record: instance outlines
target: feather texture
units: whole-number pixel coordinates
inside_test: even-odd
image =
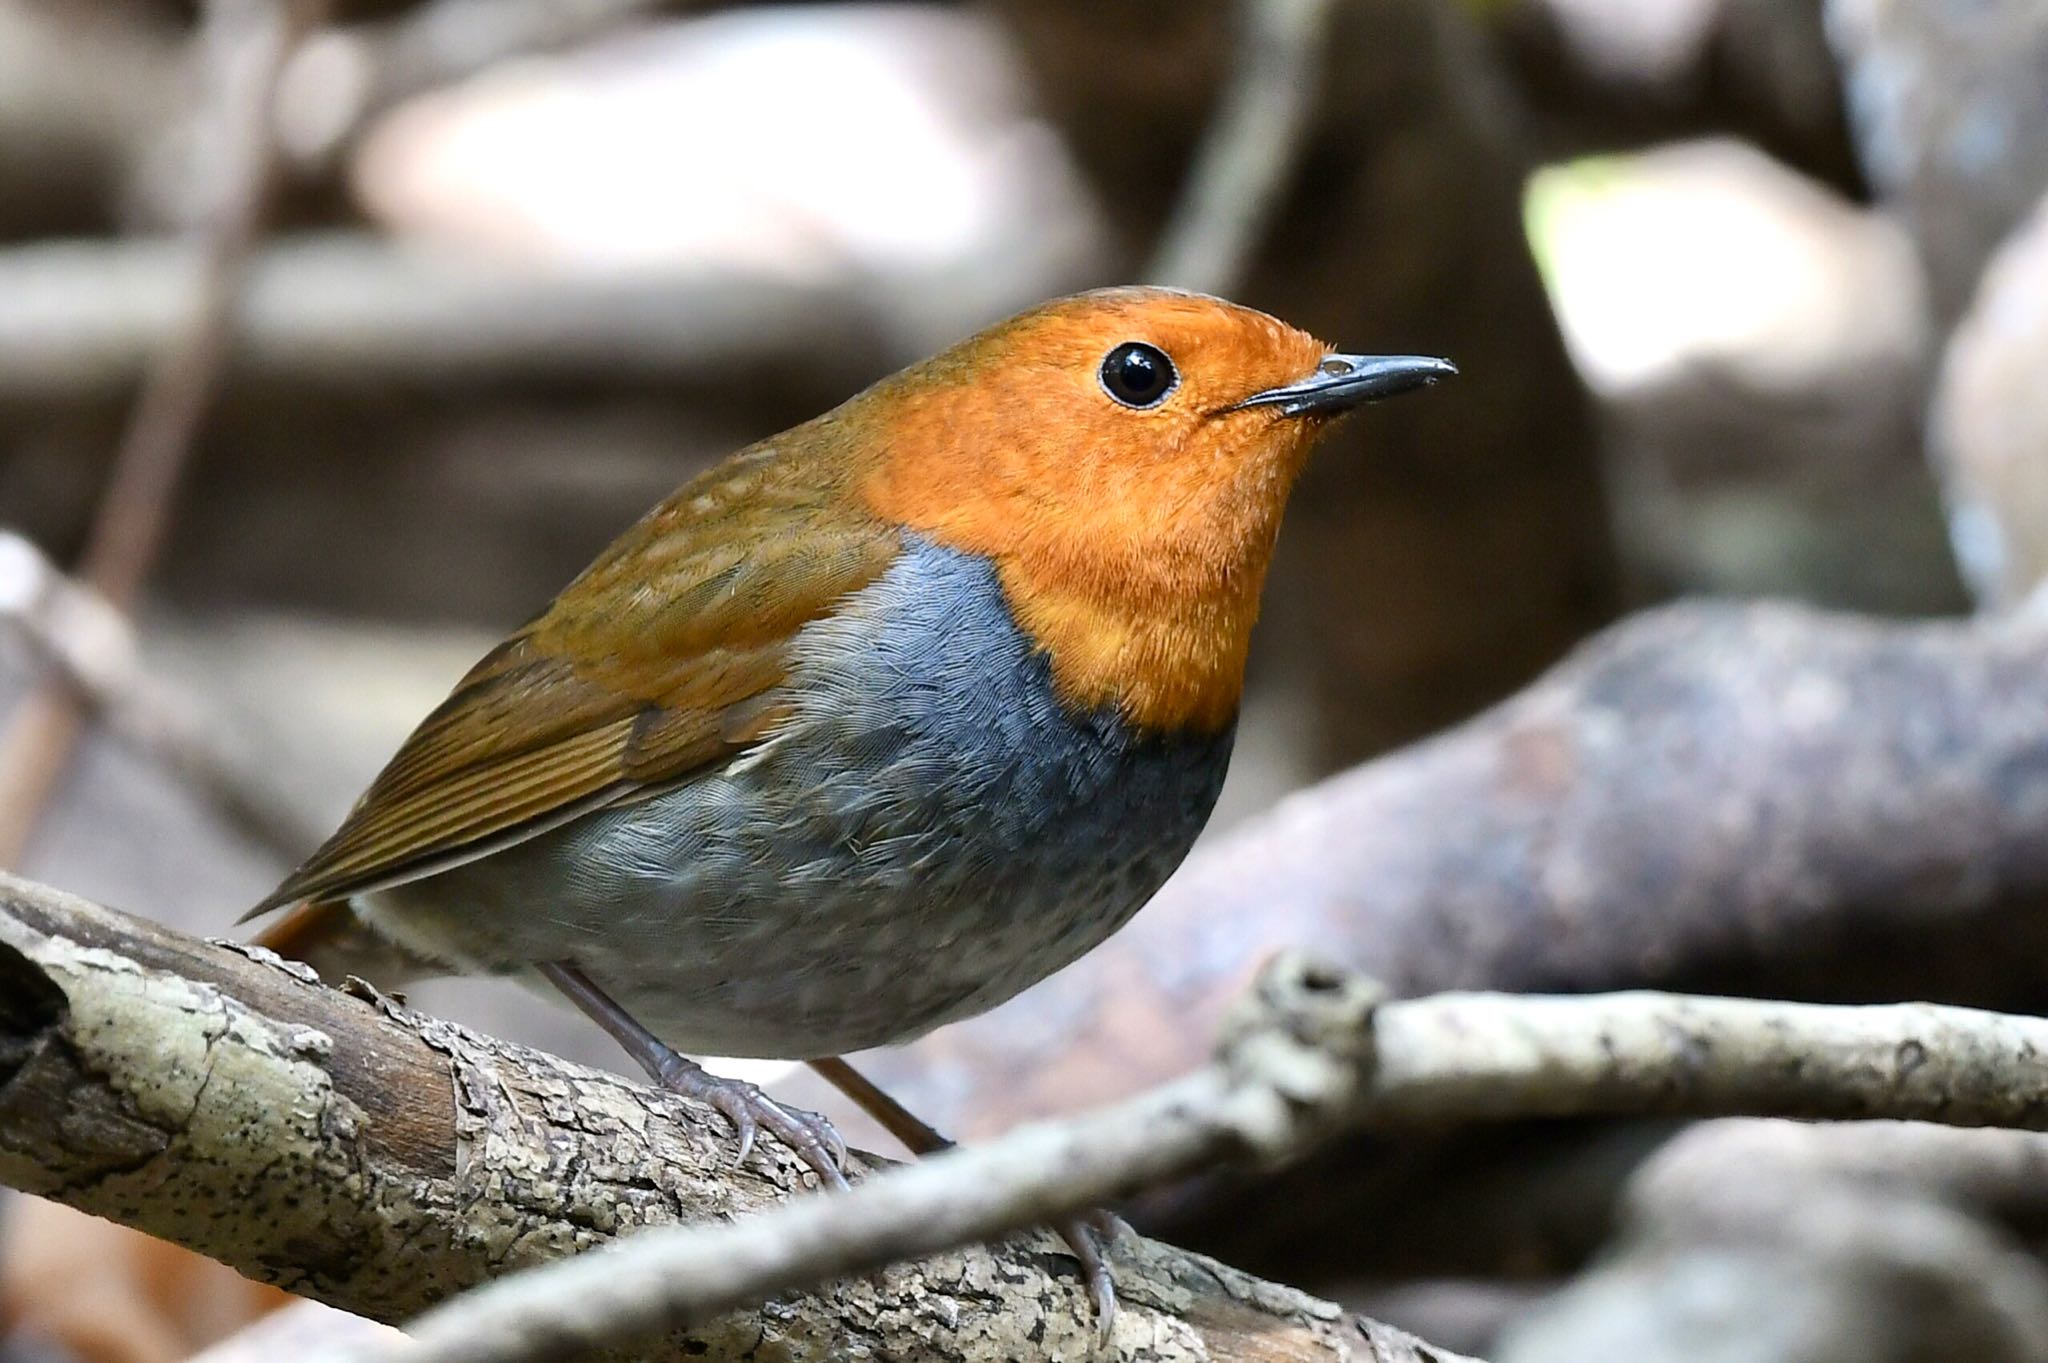
[[[800,430],[750,449],[685,485],[619,539],[544,611],[483,659],[407,740],[330,840],[248,916],[294,902],[338,899],[413,879],[508,846],[590,810],[669,784],[744,751],[770,733],[783,708],[775,693],[788,674],[788,643],[798,630],[877,578],[902,551],[902,537],[846,497],[843,467],[814,453],[835,443],[830,427]]]

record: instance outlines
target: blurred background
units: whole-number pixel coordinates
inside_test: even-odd
[[[1003,315],[1076,287],[1149,279],[1230,294],[1354,350],[1443,353],[1462,367],[1455,386],[1357,418],[1322,451],[1287,519],[1225,804],[1187,872],[1123,939],[995,1014],[873,1062],[908,1105],[968,1138],[1122,1093],[1196,1062],[1219,1002],[1275,946],[1308,940],[1404,989],[1673,986],[1811,998],[1935,998],[2039,1010],[2048,872],[2048,656],[2033,595],[2048,549],[2048,0],[1229,0],[715,5],[626,0],[0,0],[0,864],[115,906],[216,935],[316,842],[460,672],[642,510],[706,464]],[[1492,1359],[2048,1360],[2048,1150],[2031,1137],[1757,1123],[1559,1124],[1351,1145],[1283,1179],[1211,1179],[1130,1209],[1142,1226]],[[61,1211],[14,1198],[0,1240],[0,1358],[132,1362],[187,1357],[276,1303],[223,1271],[176,1263]],[[614,1069],[622,1058],[569,1013],[491,985],[448,984],[416,1000],[478,1026]],[[759,1070],[878,1150],[892,1147],[804,1077]]]

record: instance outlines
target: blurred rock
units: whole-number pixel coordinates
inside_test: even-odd
[[[1743,143],[1710,140],[1539,171],[1528,192],[1531,229],[1572,354],[1599,397],[1609,430],[1617,515],[1630,563],[1659,592],[1787,595],[1834,606],[1913,615],[1961,608],[1965,603],[1947,547],[1936,488],[1921,459],[1921,380],[1927,343],[1920,273],[1910,242],[1888,217],[1856,206]]]
[[[1869,179],[1907,225],[1926,264],[1934,310],[1945,329],[1967,305],[1985,260],[2048,187],[2048,8],[2034,0],[1827,0],[1827,27],[1844,65],[1851,122]]]
[[[1952,536],[1979,600],[1991,608],[2013,606],[2048,580],[2048,198],[2044,198],[2030,220],[2012,235],[1986,268],[1970,309],[1959,322],[1942,361],[1930,422],[1931,443],[1947,474]]]
[[[1540,154],[1548,160],[1708,135],[1737,136],[1829,185],[1861,197],[1864,187],[1848,132],[1837,66],[1824,34],[1822,0],[1508,0],[1483,7],[1486,24],[1533,116]]]
[[[1628,1232],[1616,1255],[1507,1328],[1492,1355],[1500,1363],[1954,1363],[2035,1363],[2048,1355],[2048,1273],[2019,1240],[1915,1176],[1915,1165],[1970,1159],[1972,1140],[2002,1162],[2017,1139],[2027,1143],[2026,1162],[2038,1176],[2041,1137],[2007,1132],[1944,1132],[1926,1142],[1911,1125],[1813,1127],[1787,1122],[1717,1122],[1695,1127],[1651,1159],[1631,1182]],[[1889,1167],[1876,1146],[1903,1146]]]
[[[919,275],[934,322],[915,348],[930,350],[1089,272],[1099,252],[1091,202],[1054,133],[1029,116],[1019,76],[999,33],[980,15],[925,4],[855,4],[820,8],[770,5],[693,21],[639,27],[577,52],[506,63],[395,108],[364,139],[351,177],[371,216],[404,237],[561,267],[730,269],[809,283]]]

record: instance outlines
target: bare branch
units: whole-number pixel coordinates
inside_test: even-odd
[[[1322,74],[1332,0],[1242,0],[1236,65],[1146,275],[1156,282],[1217,294],[1234,293],[1261,244],[1264,229],[1296,163]]]
[[[890,287],[811,285],[730,272],[679,271],[600,276],[574,271],[542,271],[433,249],[400,247],[357,233],[299,235],[267,245],[254,256],[238,308],[231,363],[237,374],[315,384],[512,382],[535,377],[603,374],[656,382],[696,377],[709,384],[786,375],[793,355],[805,357],[806,381],[823,393],[857,386],[928,348],[934,336],[963,325],[933,289],[931,307],[921,314]],[[193,247],[170,241],[41,243],[0,251],[0,401],[38,404],[103,397],[134,379],[148,356],[171,338],[200,263]]]
[[[272,172],[271,111],[283,62],[313,19],[318,0],[212,0],[201,35],[209,48],[218,84],[203,141],[218,159],[219,202],[209,220],[200,224],[201,266],[194,296],[178,332],[150,370],[119,447],[82,556],[80,576],[119,609],[131,608],[161,549],[175,495],[224,360],[237,285],[256,238]],[[31,690],[0,737],[0,865],[18,859],[81,731],[85,707],[60,677]]]
[[[1372,1008],[1370,986],[1328,968],[1284,957],[1263,975],[1252,1006],[1240,1008],[1216,1063],[1128,1102],[951,1152],[834,1198],[797,1201],[736,1225],[650,1232],[612,1251],[511,1278],[458,1299],[410,1326],[409,1363],[532,1363],[652,1335],[785,1289],[983,1238],[1228,1160],[1287,1161],[1347,1123],[1395,1126],[1598,1113],[1768,1113],[1814,1117],[1893,1116],[1963,1125],[2048,1126],[2048,1021],[1924,1005],[1850,1008],[1642,994],[1549,998],[1459,993]]]
[[[151,369],[132,412],[82,558],[81,576],[121,609],[131,608],[159,550],[174,495],[224,359],[239,278],[255,244],[274,169],[270,114],[282,65],[313,18],[316,0],[210,0],[201,34],[219,85],[202,130],[220,200],[197,226],[201,265],[190,308],[180,333]]]
[[[291,864],[322,837],[322,826],[300,815],[255,773],[233,759],[209,733],[188,697],[171,695],[139,667],[134,634],[125,617],[94,590],[65,576],[28,539],[0,528],[0,622],[17,628],[44,664],[60,673],[74,694],[90,706],[120,740],[167,767],[238,832],[276,853],[282,863]]]

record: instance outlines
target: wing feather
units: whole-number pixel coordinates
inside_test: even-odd
[[[747,452],[683,488],[615,543],[544,612],[485,657],[407,740],[329,841],[247,916],[294,902],[332,900],[416,878],[520,841],[588,810],[664,785],[743,752],[769,734],[787,706],[775,691],[787,677],[788,644],[798,630],[877,578],[903,547],[899,532],[874,520],[795,460],[778,461]]]

